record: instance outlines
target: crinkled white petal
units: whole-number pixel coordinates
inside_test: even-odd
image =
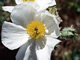
[[[23,60],[49,60],[45,57],[49,57],[48,50],[45,46],[42,48],[38,49],[35,47],[38,47],[38,45],[42,45],[37,43],[42,43],[39,41],[33,40],[33,43],[29,45],[27,49],[26,48],[26,52]],[[40,53],[42,54],[44,55],[40,55]],[[39,46],[39,48],[40,47],[42,46]],[[41,40],[40,38],[39,40]],[[43,40],[43,39],[42,38],[42,40]],[[46,44],[45,43],[45,45],[46,45]],[[46,56],[46,54],[47,54],[47,55]]]
[[[36,51],[37,59],[38,60],[50,60],[51,55],[49,51],[49,49],[46,45],[44,48]]]
[[[28,48],[29,44],[28,42],[26,43],[25,44],[21,46],[16,56],[16,60],[23,60],[23,59],[25,55],[26,49]]]
[[[55,45],[59,43],[60,41],[51,37],[47,36],[46,37],[47,41],[46,39],[46,44],[44,48],[36,51],[37,56],[37,60],[50,60],[52,50],[54,49]]]
[[[46,38],[44,37],[42,37],[36,40],[36,48],[37,50],[42,49],[45,47],[46,43]]]
[[[38,11],[46,9],[50,6],[56,5],[56,4],[55,0],[37,0],[33,1],[36,2],[40,7],[38,10]],[[19,4],[23,3],[23,0],[15,0],[16,4]],[[26,1],[27,2],[30,0]]]
[[[48,47],[49,49],[50,47],[50,51],[52,51],[56,45],[57,44],[61,42],[61,41],[50,36],[46,35],[47,40],[46,44]]]
[[[56,5],[56,1],[54,0],[37,0],[35,1],[39,4],[44,4],[49,6]]]
[[[25,55],[23,60],[37,60],[36,51],[36,43],[34,39],[30,39],[32,40],[29,40],[29,45],[26,50]]]
[[[60,32],[56,27],[54,32],[53,32],[49,35],[47,36],[50,36],[54,38],[58,38],[60,36]]]
[[[60,35],[60,29],[59,25],[61,21],[62,20],[58,20],[58,18],[54,15],[53,15],[48,12],[47,12],[49,16],[53,17],[53,19],[57,25],[54,31],[54,32],[51,33],[50,36],[56,38],[58,38]]]
[[[56,38],[55,35],[58,36],[59,36],[59,26],[56,22],[53,15],[51,15],[47,10],[44,14],[43,12],[42,19],[42,21],[45,25],[48,30],[48,33],[49,35],[55,32],[56,33],[52,36],[55,38]]]
[[[16,4],[20,4],[23,3],[23,0],[15,0]]]
[[[42,22],[42,17],[45,12],[46,11],[48,10],[42,10],[38,12],[37,12],[34,17],[34,20],[38,20],[38,21]]]
[[[4,6],[1,8],[5,11],[7,11],[11,13],[14,7],[15,6]]]
[[[35,53],[34,52],[35,47],[34,49],[35,44],[35,40],[34,39],[30,39],[22,46],[21,47],[18,52],[16,56],[16,60],[26,60],[24,59],[29,60],[31,58],[32,58],[31,56],[30,58],[31,55],[35,56],[31,53]],[[35,58],[34,56],[33,59],[34,58]],[[33,50],[32,51],[32,49],[33,49]],[[36,59],[34,59],[34,60],[35,60]]]
[[[46,43],[44,47],[45,48],[37,49],[36,48],[36,44],[40,43],[40,41],[32,40],[30,41],[34,41],[32,43],[28,44],[28,47],[26,44],[25,47],[27,46],[26,52],[24,50],[25,48],[21,50],[21,51],[25,52],[25,54],[23,60],[50,60],[51,53],[55,46],[55,45],[59,43],[60,41],[51,37],[47,36],[46,37]],[[20,56],[19,59],[16,60],[22,59]],[[17,55],[22,56],[20,54]],[[40,40],[41,40],[41,39],[40,38]],[[23,55],[23,54],[22,53],[22,55]]]
[[[59,26],[59,25],[62,21],[59,16],[58,18],[57,16],[52,14],[53,17],[58,26]]]
[[[40,8],[39,10],[43,10],[48,8],[50,6],[56,5],[56,4],[55,0],[36,0],[35,2],[39,4]]]
[[[37,10],[35,9],[39,6],[35,4],[37,3],[29,2],[25,2],[25,3],[15,6],[15,7],[12,12],[11,15],[12,22],[18,25],[20,25],[26,28],[27,24],[29,24],[33,19]]]
[[[19,58],[17,60],[21,59],[19,60],[23,59],[21,60],[50,60],[52,50],[54,49],[55,45],[59,43],[60,41],[49,36],[44,36],[46,37],[46,41],[45,39],[46,43],[43,48],[37,49],[36,48],[37,44],[41,42],[33,39],[29,40],[28,45],[26,42],[26,44],[22,46],[22,49],[21,47],[16,57],[17,58]],[[44,40],[44,39],[45,38],[41,39]],[[37,40],[42,40],[40,39],[39,39]],[[22,57],[19,56],[23,55],[22,56]],[[26,51],[25,52],[25,50],[26,50]],[[25,53],[25,54],[24,55],[24,53]]]
[[[49,4],[48,2],[49,6],[51,6],[56,5],[56,1],[55,0],[51,0]]]
[[[44,60],[44,57],[41,57],[40,59],[38,59],[38,56],[37,56],[37,50],[44,50],[45,49],[44,53],[46,54],[45,51],[47,50],[45,48],[46,43],[45,42],[46,41],[45,38],[38,39],[38,40],[41,40],[41,41],[38,41],[33,39],[29,40],[29,43],[24,56],[25,55],[23,60],[40,60],[40,59],[43,58],[42,60]],[[43,52],[40,52],[43,53]],[[42,41],[42,40],[44,40]],[[43,41],[45,41],[43,42]],[[49,55],[48,56],[49,57]],[[42,41],[42,42],[41,41]],[[42,44],[42,45],[41,45]],[[44,46],[43,45],[44,45]],[[42,48],[41,48],[42,47]],[[19,55],[19,54],[18,54]],[[46,56],[46,55],[45,55]]]
[[[19,48],[21,46],[28,41],[28,37],[30,37],[25,33],[27,33],[25,28],[22,27],[14,24],[12,23],[7,22],[5,21],[2,27],[2,43],[8,48],[12,50],[15,49]]]
[[[33,45],[29,46],[28,47],[26,50],[26,52],[23,60],[50,60],[50,53],[48,53],[49,51],[48,47],[46,46],[42,49],[36,50],[36,47],[34,43]]]

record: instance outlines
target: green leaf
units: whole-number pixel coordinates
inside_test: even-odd
[[[80,12],[80,6],[78,9],[77,7],[77,12]]]

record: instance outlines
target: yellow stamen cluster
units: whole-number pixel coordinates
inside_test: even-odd
[[[36,1],[34,0],[23,0],[23,2],[28,1]]]
[[[45,28],[44,24],[39,21],[33,20],[35,21],[33,21],[29,24],[27,26],[27,34],[32,38],[37,39],[44,36],[45,32]]]

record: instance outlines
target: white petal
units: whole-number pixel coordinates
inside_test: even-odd
[[[42,16],[42,21],[43,22],[48,30],[49,33],[48,34],[50,34],[53,33],[55,31],[55,33],[57,33],[56,35],[59,35],[59,25],[56,22],[54,18],[53,15],[46,11],[45,13],[43,14],[43,16]],[[56,31],[57,30],[57,31]],[[57,33],[58,32],[58,33]]]
[[[54,15],[53,16],[53,17],[58,26],[59,26],[59,25],[62,21],[60,17],[58,15],[58,17]]]
[[[16,56],[16,60],[23,60],[27,47],[28,49],[29,43],[26,43],[22,46],[21,47],[18,52]]]
[[[35,48],[36,50],[36,45],[35,40],[31,40],[33,39],[29,40],[30,41],[30,45],[27,47],[25,55],[23,60],[37,60],[36,52]]]
[[[27,24],[30,24],[28,23],[32,21],[34,17],[36,12],[36,7],[37,9],[36,5],[37,7],[36,3],[30,2],[25,2],[25,3],[18,5],[14,8],[11,14],[11,16],[12,22],[18,25],[20,25],[24,27],[26,27]]]
[[[7,11],[11,13],[14,7],[15,6],[4,6],[1,8],[5,11]]]
[[[44,46],[46,47],[40,50],[37,50],[36,52],[37,56],[37,60],[50,60],[50,57],[51,53],[50,55],[49,50],[47,46]]]
[[[49,49],[50,48],[46,46],[42,49],[36,50],[36,48],[35,44],[33,44],[27,48],[25,55],[23,60],[50,60],[50,56],[51,54]]]
[[[59,43],[60,41],[56,39],[54,39],[48,36],[46,36],[46,40],[47,38],[46,43],[46,44],[44,48],[36,51],[37,57],[38,59],[36,60],[50,60],[52,50],[54,49],[55,45]]]
[[[37,59],[38,60],[50,60],[50,55],[51,55],[49,51],[49,49],[46,45],[44,48],[36,51]]]
[[[34,20],[37,20],[42,22],[42,18],[44,17],[42,17],[45,12],[46,11],[48,10],[40,10],[42,11],[38,11],[34,17]]]
[[[34,2],[37,2],[39,4],[40,8],[39,10],[43,10],[49,7],[50,6],[56,5],[56,4],[55,0],[37,0]]]
[[[26,43],[22,46],[21,47],[18,52],[16,56],[16,60],[26,60],[24,59],[29,60],[31,58],[28,56],[30,56],[32,52],[31,48],[34,48],[33,50],[36,48],[32,47],[35,46],[34,41],[33,39],[30,39],[26,42],[28,43]]]
[[[60,40],[56,39],[52,38],[54,37],[46,36],[47,40],[46,44],[48,47],[49,49],[50,47],[50,51],[52,51],[56,45],[57,44],[61,42]]]
[[[47,60],[47,58],[46,57],[49,57],[49,55],[46,55],[48,53],[44,51],[49,51],[45,48],[45,45],[44,48],[41,49],[36,49],[36,44],[38,42],[39,43],[39,41],[36,41],[36,40],[32,40],[32,43],[31,42],[27,49],[26,49],[26,52],[23,60],[44,60],[45,57],[45,60]],[[38,55],[38,53],[40,54],[41,53],[41,54],[45,54],[45,55],[41,56]],[[44,52],[40,52],[40,53],[38,51],[40,51],[43,50]],[[38,57],[41,57],[40,59]],[[39,45],[41,45],[40,43]],[[46,56],[46,57],[43,56]]]
[[[49,6],[51,6],[56,5],[56,1],[55,0],[51,0],[49,4],[48,2]]]
[[[60,32],[59,29],[55,28],[55,31],[50,34],[49,36],[53,37],[54,38],[58,38],[60,36]]]
[[[28,35],[25,33],[27,33],[25,28],[22,27],[14,24],[13,23],[5,22],[4,23],[2,27],[2,43],[8,48],[12,50],[15,49],[19,48],[21,46],[28,41]]]
[[[43,49],[45,47],[46,43],[46,38],[44,37],[42,37],[36,40],[36,50]]]
[[[60,28],[59,28],[59,25],[61,21],[60,20],[58,20],[58,18],[55,15],[51,15],[53,18],[55,22],[57,24],[57,27],[56,26],[54,32],[53,32],[50,34],[51,37],[58,38],[60,36]],[[50,14],[49,14],[50,15]]]
[[[15,0],[16,4],[20,4],[23,3],[23,0]]]

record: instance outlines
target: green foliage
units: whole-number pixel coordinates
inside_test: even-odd
[[[71,10],[71,11],[74,10],[74,12],[80,13],[80,1],[78,0],[65,0],[64,4],[60,5],[62,6],[58,6],[56,7],[60,10],[63,10],[67,12]]]
[[[68,9],[75,8],[76,13],[77,12],[80,12],[80,3],[79,2],[75,0],[76,1],[70,1],[67,3],[68,7]]]
[[[79,55],[80,51],[76,49],[75,48],[72,52],[71,57],[73,57],[73,59],[71,60],[79,60],[80,55],[79,57]]]
[[[78,7],[77,10],[77,12],[80,12],[80,7]]]
[[[1,27],[3,23],[6,19],[8,22],[10,14],[9,13],[2,10],[3,2],[0,1],[0,25]]]
[[[75,30],[75,29],[71,27],[66,27],[68,28],[65,28],[61,31],[60,36],[60,37],[67,38],[74,38],[78,37],[78,35]]]

